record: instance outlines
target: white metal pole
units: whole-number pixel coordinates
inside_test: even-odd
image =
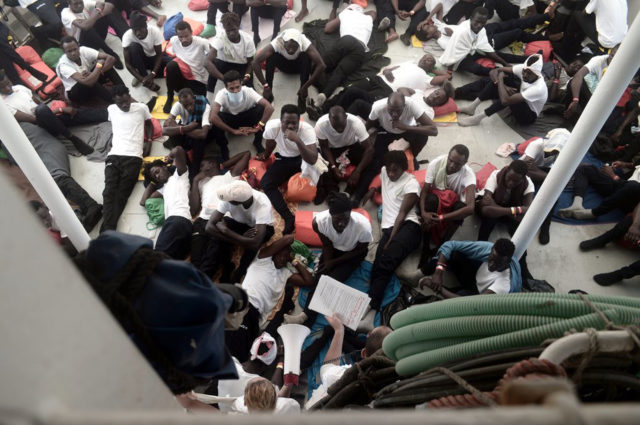
[[[515,257],[520,258],[530,243],[539,228],[568,182],[627,86],[640,66],[640,55],[637,50],[640,43],[640,19],[636,17],[612,62],[577,122],[564,148],[558,157],[512,239],[516,246]]]
[[[47,206],[52,212],[59,227],[68,237],[78,251],[86,250],[91,239],[68,203],[20,126],[8,109],[5,102],[0,100],[0,139],[9,152]]]

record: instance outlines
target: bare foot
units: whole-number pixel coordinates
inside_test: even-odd
[[[167,18],[167,16],[165,15],[160,15],[157,20],[157,25],[158,27],[162,27],[164,24]]]
[[[399,38],[399,34],[397,32],[393,32],[388,35],[385,40],[385,43],[389,43],[393,41],[394,41]]]
[[[295,21],[298,22],[302,21],[309,13],[308,9],[306,7],[299,12],[298,16],[296,16]]]

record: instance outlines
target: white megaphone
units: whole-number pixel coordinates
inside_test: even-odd
[[[297,385],[300,372],[300,367],[301,353],[303,342],[310,333],[310,329],[305,326],[297,324],[286,324],[280,326],[277,330],[283,340],[284,350],[284,383],[290,385]]]

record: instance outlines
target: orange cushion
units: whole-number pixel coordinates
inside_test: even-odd
[[[187,5],[188,8],[193,11],[198,11],[207,10],[209,4],[208,0],[190,0]]]
[[[447,102],[443,105],[434,107],[434,113],[435,117],[446,115],[453,112],[458,112],[459,110],[453,98],[449,98]]]
[[[316,212],[310,211],[304,211],[298,210],[295,214],[295,239],[302,242],[308,246],[315,247],[321,247],[322,245],[320,238],[316,232],[312,229],[312,222]],[[367,211],[361,208],[356,209],[352,210],[361,214],[367,218],[371,223],[371,218]]]
[[[496,66],[494,61],[488,58],[484,57],[482,58],[478,58],[475,62],[480,65],[487,68],[495,68]]]
[[[525,55],[528,56],[535,54],[542,50],[543,61],[547,63],[550,59],[553,49],[551,42],[547,40],[538,40],[540,41],[535,41],[527,43],[524,52]]]
[[[187,22],[191,26],[193,33],[193,35],[197,35],[201,34],[204,29],[204,24],[200,22],[190,18],[185,17],[184,16],[183,21]]]
[[[286,200],[292,202],[312,202],[316,195],[317,188],[313,186],[308,178],[302,177],[300,171],[290,178],[287,184]]]

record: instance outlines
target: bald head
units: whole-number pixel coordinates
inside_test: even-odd
[[[337,105],[330,108],[328,113],[329,119],[331,125],[337,132],[342,133],[346,127],[347,119],[347,115],[343,107]]]
[[[391,328],[387,326],[380,326],[373,329],[367,336],[365,346],[365,350],[364,357],[368,357],[372,355],[382,347],[383,340],[392,332]]]
[[[405,104],[405,98],[403,94],[397,92],[393,92],[388,98],[388,102],[386,103],[390,106],[392,106],[395,108],[403,108]]]

